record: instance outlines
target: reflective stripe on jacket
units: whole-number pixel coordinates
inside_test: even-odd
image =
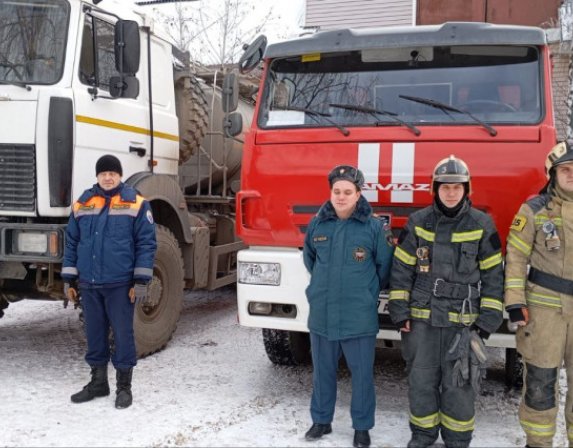
[[[468,199],[460,212],[453,218],[446,217],[435,204],[412,214],[401,233],[395,253],[392,269],[389,311],[393,322],[397,323],[410,319],[422,320],[439,327],[468,325],[474,323],[489,333],[495,332],[502,322],[503,272],[500,238],[490,216],[472,207]],[[468,299],[436,296],[435,285],[437,280],[465,286],[470,285],[480,290],[479,296]],[[422,263],[417,252],[418,248],[428,248],[429,272],[423,272]]]

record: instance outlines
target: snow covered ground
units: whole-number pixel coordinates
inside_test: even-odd
[[[164,351],[139,361],[133,380],[134,405],[126,410],[116,410],[113,405],[114,395],[78,405],[70,402],[69,396],[81,388],[88,380],[89,370],[83,360],[85,345],[77,310],[62,308],[60,303],[24,301],[11,305],[0,322],[0,446],[72,446],[85,447],[114,446],[297,446],[308,447],[351,446],[353,433],[349,417],[350,381],[348,371],[340,371],[339,394],[332,434],[314,443],[305,442],[304,435],[310,424],[309,408],[312,367],[285,368],[272,365],[265,355],[260,330],[241,327],[237,323],[235,290],[228,288],[214,293],[188,293],[175,337]],[[502,359],[495,350],[491,350],[492,360],[482,395],[478,398],[474,447],[516,447],[525,445],[525,439],[517,420],[518,393],[504,389]],[[404,447],[409,439],[407,412],[407,392],[404,364],[397,349],[380,349],[377,354],[376,370],[377,406],[376,426],[371,432],[373,447]],[[567,446],[561,411],[556,446]]]

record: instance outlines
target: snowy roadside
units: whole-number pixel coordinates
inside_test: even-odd
[[[230,287],[222,291],[187,294],[177,331],[166,349],[140,361],[134,373],[134,406],[125,410],[115,410],[112,396],[76,406],[69,401],[69,395],[81,388],[88,378],[89,371],[83,360],[85,344],[76,310],[62,309],[59,303],[24,301],[11,305],[0,322],[0,404],[0,446],[130,446],[297,446],[310,447],[351,446],[353,432],[349,417],[350,389],[349,373],[343,369],[340,374],[339,395],[332,434],[315,443],[306,442],[303,436],[310,423],[309,410],[312,367],[289,368],[273,366],[265,355],[260,330],[241,327],[237,324],[235,291]],[[407,393],[404,365],[397,349],[380,349],[377,354],[376,371],[377,405],[376,426],[371,432],[373,447],[403,447],[409,439]],[[526,445],[517,418],[518,395],[503,386],[503,364],[498,352],[491,350],[493,360],[483,392],[477,401],[476,430],[472,447],[513,447]],[[556,446],[567,446],[561,411]]]

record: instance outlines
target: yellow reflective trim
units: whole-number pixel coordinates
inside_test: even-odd
[[[462,421],[454,419],[450,417],[443,413],[442,412],[440,420],[442,425],[447,428],[453,431],[458,432],[465,432],[474,430],[475,420],[475,416],[466,421]]]
[[[422,227],[416,226],[415,227],[415,232],[418,237],[425,239],[425,240],[430,242],[434,242],[435,238],[435,233],[424,229]]]
[[[538,293],[528,292],[526,298],[527,303],[529,303],[557,308],[561,308],[561,301],[560,297],[541,294]]]
[[[425,319],[429,319],[431,311],[430,309],[426,309],[411,307],[410,309],[410,313],[412,317],[416,318]]]
[[[410,292],[406,290],[391,290],[389,296],[389,300],[404,300],[408,301]]]
[[[463,242],[476,241],[481,239],[483,234],[483,228],[478,230],[464,232],[452,233],[452,237],[451,242]]]
[[[505,289],[514,289],[512,288],[520,289],[524,289],[525,287],[525,279],[519,278],[508,278],[507,280],[506,278],[504,285]]]
[[[416,257],[411,255],[399,247],[396,247],[394,254],[395,257],[406,264],[414,266],[416,265]]]
[[[532,247],[526,243],[514,234],[510,233],[507,239],[508,244],[510,244],[523,253],[527,256],[531,255]]]
[[[542,225],[549,220],[550,220],[549,216],[545,215],[536,215],[535,218],[535,224],[538,225]],[[551,218],[551,220],[557,226],[562,226],[562,218],[558,217]]]
[[[149,135],[152,133],[149,129],[106,120],[90,117],[80,115],[76,115],[76,121],[82,123],[105,127],[123,131],[131,132],[145,135]],[[153,131],[153,137],[161,138],[174,141],[179,141],[179,136],[171,134],[157,131]]]
[[[458,323],[458,324],[462,323],[467,325],[472,323],[478,318],[479,314],[475,313],[466,313],[462,315],[460,313],[452,312],[448,312],[448,320],[451,322]]]
[[[481,303],[480,307],[483,308],[487,308],[496,310],[501,311],[503,311],[503,305],[501,301],[497,299],[486,297],[482,297],[481,299]]]
[[[544,425],[538,424],[524,420],[519,420],[522,427],[527,434],[534,435],[552,437],[555,433],[556,429],[555,424],[546,424]]]
[[[440,418],[439,413],[435,413],[430,415],[422,417],[417,417],[411,414],[410,415],[410,422],[415,425],[419,427],[428,429],[437,426],[440,422]]]
[[[482,270],[486,270],[491,268],[497,265],[502,263],[502,253],[498,253],[485,259],[479,262],[480,269]]]

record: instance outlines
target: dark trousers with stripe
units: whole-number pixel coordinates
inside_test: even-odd
[[[455,335],[461,330],[457,327],[434,327],[422,321],[411,321],[411,332],[402,334],[402,354],[407,364],[409,391],[410,415],[410,427],[414,436],[430,444],[437,439],[440,429],[442,437],[447,447],[469,447],[472,436],[474,424],[474,410],[475,394],[469,382],[460,387],[453,385],[453,371],[454,361],[445,361],[445,355],[450,346]]]
[[[81,301],[83,312],[88,349],[84,360],[92,367],[107,365],[110,359],[116,369],[128,369],[135,366],[137,361],[133,327],[134,307],[128,296],[131,285],[110,288],[81,288]],[[111,354],[109,336],[110,326],[113,331],[114,343],[114,350]]]
[[[311,346],[313,365],[313,391],[311,401],[311,415],[313,423],[331,424],[334,415],[337,392],[337,371],[340,358],[343,353],[351,373],[352,389],[351,409],[352,425],[355,430],[369,430],[374,426],[375,404],[375,393],[373,373],[373,367],[375,354],[376,336],[359,337],[342,340],[330,341],[325,337],[311,333]]]

